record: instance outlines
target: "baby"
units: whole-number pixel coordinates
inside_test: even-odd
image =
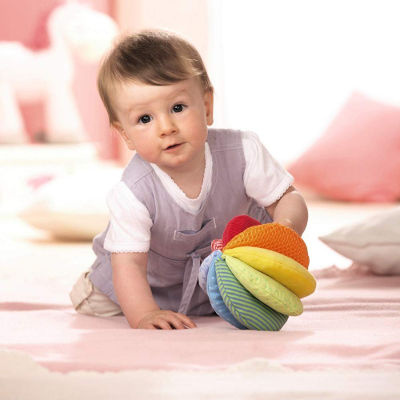
[[[107,199],[110,212],[110,221],[106,230],[94,239],[93,249],[97,257],[90,270],[82,275],[70,294],[75,309],[80,313],[99,316],[112,316],[123,312],[131,328],[160,329],[183,329],[197,326],[187,315],[211,315],[213,311],[207,296],[198,286],[198,273],[201,262],[210,252],[210,241],[221,237],[226,224],[236,215],[246,214],[264,223],[274,221],[292,228],[301,235],[306,227],[308,214],[304,199],[292,185],[293,179],[271,156],[254,133],[227,129],[208,129],[213,122],[213,88],[199,53],[191,44],[172,33],[161,31],[146,31],[126,37],[120,41],[103,62],[98,78],[99,93],[107,110],[111,126],[120,134],[129,149],[135,150],[135,154],[123,173],[121,180],[111,191]]]

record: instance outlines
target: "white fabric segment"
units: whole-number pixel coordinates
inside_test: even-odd
[[[134,195],[122,181],[114,185],[107,198],[107,202],[110,212],[110,226],[105,239],[104,248],[111,252],[147,252],[150,245],[150,233],[152,222],[147,209]],[[244,183],[247,195],[255,199],[261,206],[266,207],[278,200],[292,183],[294,178],[270,155],[254,132],[241,132],[244,154],[246,165],[244,175]],[[188,198],[180,188],[174,182],[171,177],[154,164],[151,165],[165,188],[178,205],[189,213],[196,214],[210,191],[212,180],[212,158],[208,143],[206,143],[205,154],[205,171],[201,191],[196,199]]]

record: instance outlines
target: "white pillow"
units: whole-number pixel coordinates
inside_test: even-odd
[[[345,226],[329,234],[319,237],[320,240],[339,253],[357,263],[368,266],[370,270],[377,274],[386,275],[400,274],[400,207],[395,207],[386,211],[380,213],[360,222]]]
[[[32,226],[47,231],[57,238],[80,240],[90,240],[97,234],[103,231],[107,225],[109,218],[109,213],[106,203],[106,197],[111,187],[120,180],[122,169],[114,167],[94,167],[90,170],[58,177],[41,186],[33,195],[28,205],[19,213],[19,217]]]

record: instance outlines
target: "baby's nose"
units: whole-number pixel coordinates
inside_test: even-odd
[[[170,116],[165,116],[161,118],[160,119],[160,135],[163,136],[172,134],[176,132],[177,130],[177,128],[173,120]]]

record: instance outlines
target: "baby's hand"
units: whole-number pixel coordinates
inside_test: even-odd
[[[195,328],[196,324],[189,318],[186,315],[168,310],[157,310],[149,313],[144,316],[139,322],[137,329],[164,329],[169,330],[174,329],[178,329]]]

